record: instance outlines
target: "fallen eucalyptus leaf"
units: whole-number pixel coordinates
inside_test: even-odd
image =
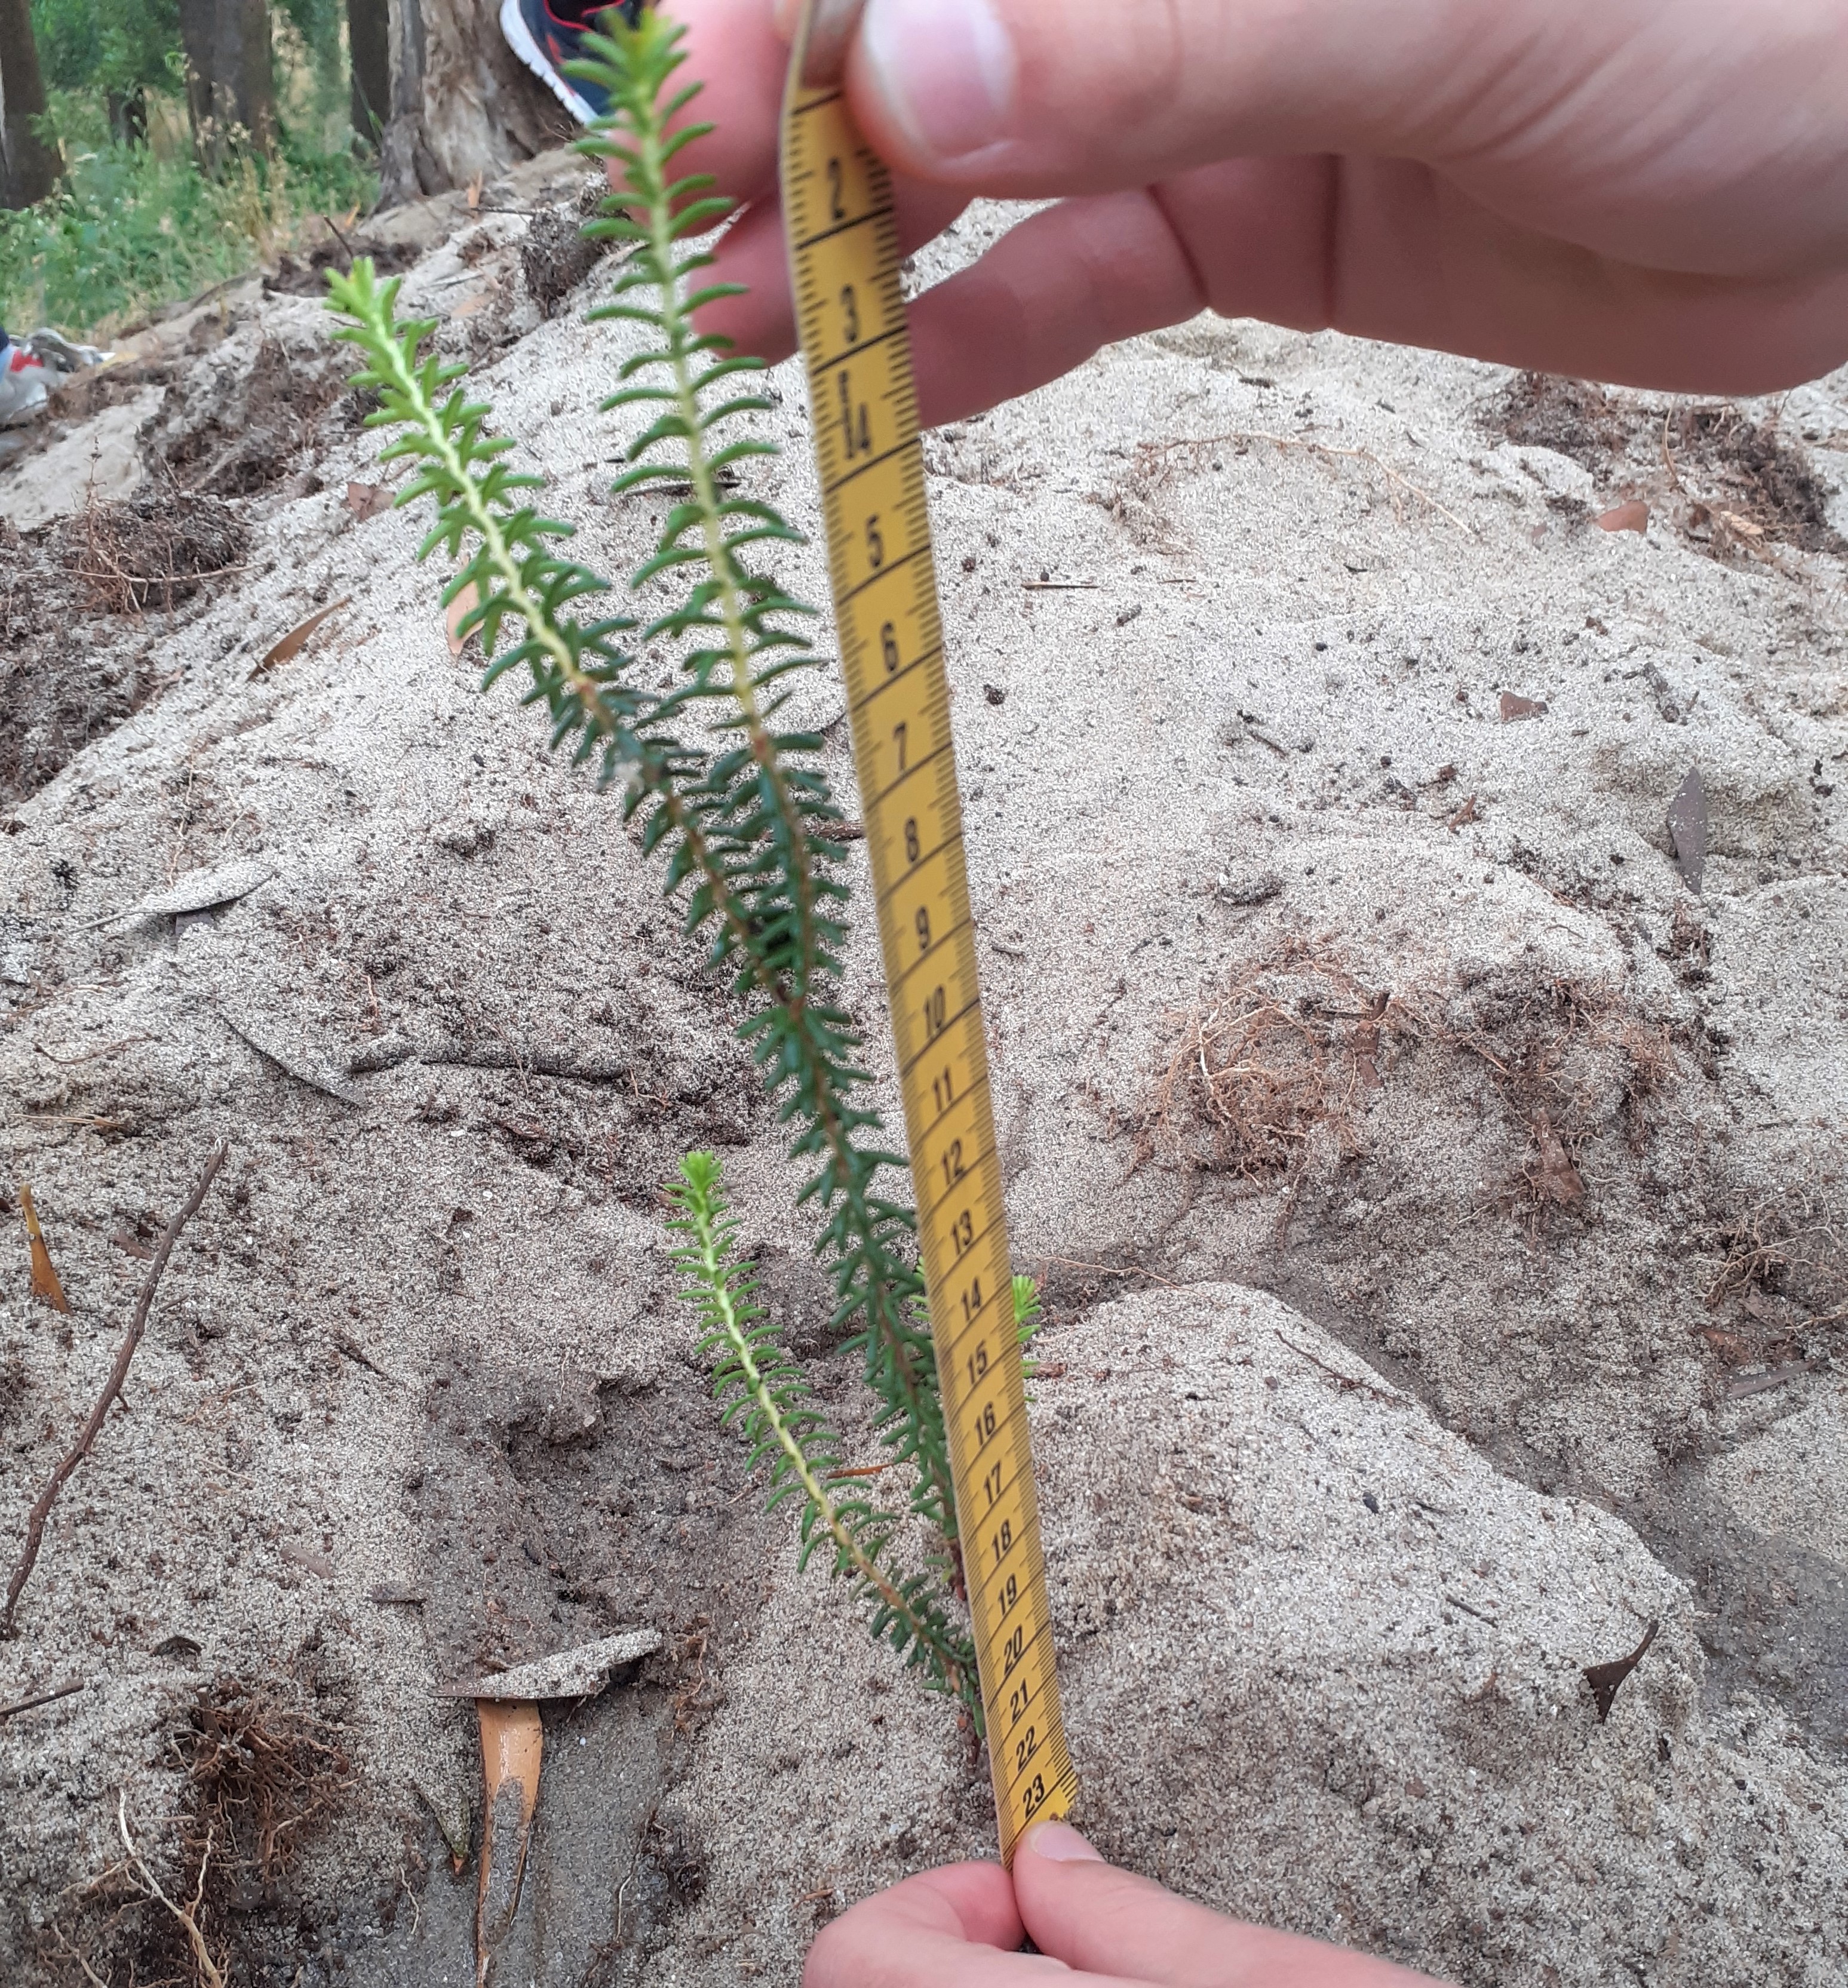
[[[1704,783],[1697,768],[1691,768],[1670,806],[1667,823],[1673,843],[1676,862],[1684,881],[1694,894],[1701,894],[1709,840],[1709,813]]]
[[[187,872],[165,889],[144,898],[126,917],[176,917],[219,908],[253,894],[276,874],[273,866],[252,858],[225,865]]]
[[[392,508],[393,494],[388,487],[360,481],[350,481],[347,485],[344,501],[346,509],[360,521],[367,520]]]
[[[1618,1689],[1633,1671],[1654,1641],[1660,1626],[1658,1620],[1650,1620],[1642,1639],[1636,1648],[1626,1656],[1609,1662],[1583,1667],[1582,1673],[1592,1693],[1601,1724],[1607,1721]]]
[[[234,1017],[220,1005],[218,1013],[228,1027],[253,1050],[295,1080],[350,1106],[361,1106],[365,1101],[364,1091],[337,1073],[310,1066],[279,1047],[266,1031]]]
[[[640,1628],[574,1648],[465,1684],[445,1688],[438,1696],[505,1702],[588,1698],[601,1693],[613,1671],[638,1661],[660,1648],[662,1639],[658,1630]]]
[[[31,1295],[47,1302],[55,1311],[68,1314],[71,1309],[51,1259],[36,1210],[30,1187],[22,1183],[20,1197],[29,1247]]]
[[[250,672],[248,681],[255,681],[300,654],[313,634],[333,614],[350,603],[350,595],[320,608],[286,633],[270,647]]]
[[[479,604],[479,597],[477,587],[472,581],[460,590],[449,604],[445,617],[449,648],[452,657],[460,657],[472,635],[465,636],[459,632],[462,624]]]

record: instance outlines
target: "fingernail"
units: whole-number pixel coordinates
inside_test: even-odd
[[[1026,1845],[1037,1856],[1054,1861],[1105,1861],[1076,1830],[1062,1822],[1051,1821],[1034,1827],[1024,1839]]]
[[[872,82],[891,116],[923,156],[947,163],[987,148],[1004,135],[1014,96],[1017,66],[1011,40],[989,0],[870,0],[861,30],[861,46]]]

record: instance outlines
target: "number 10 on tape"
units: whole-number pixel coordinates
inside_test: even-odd
[[[1004,1857],[1031,1823],[1067,1813],[1076,1783],[1062,1729],[988,1075],[932,552],[889,178],[855,129],[838,81],[803,80],[811,8],[799,35],[784,113],[782,183],[799,326],[807,366],[834,597],[898,1061]]]

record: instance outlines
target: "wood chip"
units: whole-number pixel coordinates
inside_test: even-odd
[[[1761,1374],[1747,1377],[1731,1382],[1724,1391],[1724,1398],[1730,1401],[1743,1399],[1778,1388],[1813,1370],[1815,1363],[1804,1360],[1785,1364]]]
[[[1646,533],[1650,520],[1650,510],[1647,503],[1639,499],[1622,503],[1599,515],[1595,521],[1599,528],[1608,532],[1630,532]]]
[[[299,654],[313,634],[330,616],[351,603],[350,595],[318,609],[276,641],[250,672],[248,681],[255,681]]]
[[[36,1213],[30,1186],[21,1184],[20,1197],[30,1253],[30,1295],[46,1302],[55,1311],[68,1314],[71,1308],[53,1266]]]
[[[506,1704],[483,1699],[477,1706],[485,1783],[485,1800],[476,1927],[478,1988],[486,1988],[495,1952],[511,1928],[517,1910],[538,1792],[544,1736],[536,1704],[530,1702]]]
[[[429,1599],[428,1591],[415,1588],[408,1584],[388,1582],[377,1584],[368,1591],[368,1599],[377,1606],[424,1606]]]
[[[1500,718],[1503,723],[1538,718],[1545,715],[1548,708],[1545,702],[1532,699],[1504,691],[1500,695]]]

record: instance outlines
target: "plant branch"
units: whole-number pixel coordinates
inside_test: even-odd
[[[689,661],[701,681],[720,662],[756,776],[719,814],[722,826],[745,821],[754,838],[770,837],[792,904],[789,942],[772,952],[764,947],[726,860],[744,837],[688,837],[689,855],[753,989],[779,1011],[781,1057],[772,1084],[791,1076],[815,1129],[796,1149],[825,1153],[823,1200],[841,1202],[838,1259],[857,1269],[863,1283],[841,1295],[865,1313],[868,1380],[888,1401],[890,1435],[923,1473],[915,1504],[953,1543],[956,1533],[955,1495],[929,1338],[910,1326],[907,1304],[922,1286],[912,1266],[893,1257],[882,1230],[893,1220],[911,1227],[910,1212],[878,1199],[873,1183],[882,1158],[855,1145],[855,1128],[879,1128],[877,1116],[847,1107],[841,1094],[844,1075],[830,1050],[848,1041],[832,1010],[817,1009],[814,982],[841,931],[821,911],[821,898],[844,894],[819,872],[832,853],[817,844],[811,826],[839,819],[816,776],[798,793],[784,759],[785,749],[813,742],[772,732],[760,689],[797,664],[780,658],[760,678],[759,659],[796,640],[769,627],[773,608],[796,609],[777,587],[742,567],[740,547],[758,538],[798,538],[769,507],[721,496],[717,471],[742,448],[759,452],[767,444],[734,444],[713,456],[705,438],[723,416],[764,404],[743,397],[711,414],[701,404],[704,390],[760,363],[726,357],[696,378],[695,360],[726,345],[695,331],[691,314],[700,297],[686,295],[686,283],[711,258],[677,247],[692,224],[716,221],[726,203],[699,198],[712,184],[702,174],[669,184],[669,165],[692,130],[668,131],[668,118],[691,93],[663,104],[665,86],[679,63],[679,30],[646,17],[635,27],[590,38],[591,60],[578,66],[603,86],[615,108],[608,134],[584,141],[584,150],[621,162],[632,199],[627,211],[596,226],[637,243],[635,265],[618,285],[618,296],[648,282],[659,301],[653,312],[618,303],[597,313],[641,320],[662,336],[663,348],[628,362],[624,377],[665,367],[671,386],[627,387],[605,405],[652,401],[667,410],[629,452],[633,461],[662,442],[679,447],[691,500],[673,508],[645,576],[698,556],[710,574],[685,611],[664,617],[650,632],[709,631],[718,641]],[[631,471],[617,488],[659,477],[659,465]],[[750,528],[733,536],[726,521],[742,517]],[[683,542],[696,529],[697,556]]]
[[[754,1456],[772,1452],[773,1503],[778,1479],[792,1479],[807,1501],[804,1526],[805,1560],[817,1526],[834,1544],[837,1570],[855,1576],[880,1611],[879,1632],[925,1662],[934,1680],[968,1709],[980,1726],[982,1707],[973,1652],[950,1631],[940,1611],[922,1598],[922,1583],[895,1578],[879,1561],[885,1534],[875,1529],[868,1540],[861,1536],[871,1511],[862,1502],[837,1503],[827,1486],[865,1472],[842,1472],[820,1449],[833,1444],[806,1403],[808,1388],[748,1296],[753,1284],[733,1259],[734,1227],[726,1213],[719,1162],[713,1155],[696,1152],[682,1162],[682,1178],[668,1190],[678,1211],[671,1224],[689,1239],[676,1260],[689,1277],[706,1326],[706,1343],[722,1353],[716,1385],[722,1395],[737,1391],[748,1405]]]

